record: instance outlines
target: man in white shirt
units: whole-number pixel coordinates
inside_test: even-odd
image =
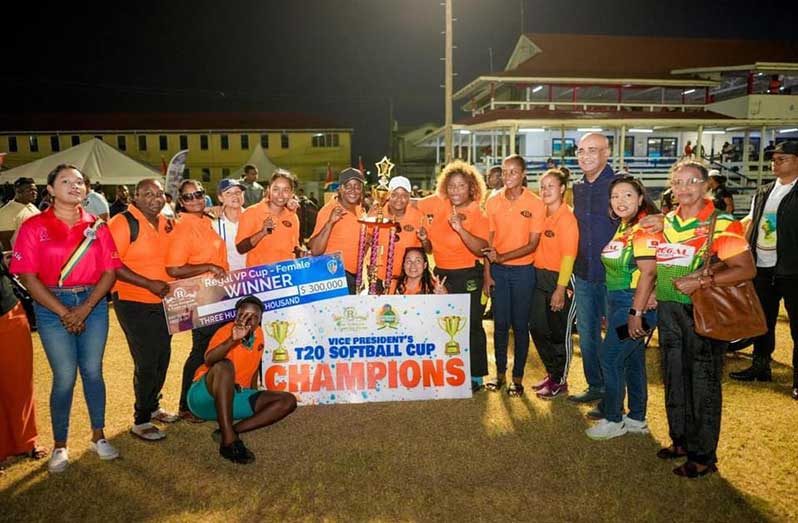
[[[264,193],[264,187],[257,182],[258,174],[258,170],[256,166],[248,164],[244,168],[243,178],[240,182],[244,190],[244,207],[248,207],[257,204],[263,199]]]
[[[0,208],[0,244],[2,244],[2,250],[10,250],[11,246],[10,240],[15,232],[26,219],[37,214],[40,212],[34,203],[38,195],[37,188],[33,179],[22,177],[14,181],[15,198]]]
[[[109,219],[110,212],[109,205],[105,196],[95,191],[92,187],[88,175],[84,175],[84,181],[87,191],[86,197],[83,202],[83,209],[88,212],[106,221]]]
[[[798,179],[798,142],[781,142],[773,149],[771,163],[776,180],[760,189],[753,199],[750,213],[744,221],[748,222],[748,236],[751,250],[756,260],[757,272],[754,283],[766,317],[768,333],[754,340],[753,364],[750,368],[729,374],[731,378],[742,381],[771,381],[770,358],[775,349],[775,327],[782,298],[788,315],[793,346],[793,381],[792,398],[798,400],[798,189],[795,184]]]
[[[243,210],[244,194],[244,188],[240,180],[228,179],[221,179],[218,185],[217,197],[221,205],[211,209],[211,213],[216,217],[213,222],[213,228],[225,242],[228,262],[231,271],[246,267],[246,255],[238,253],[235,242],[240,216]]]

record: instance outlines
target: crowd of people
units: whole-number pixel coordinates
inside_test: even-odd
[[[133,435],[149,442],[166,438],[165,423],[216,421],[220,456],[240,464],[256,459],[239,435],[281,420],[297,407],[293,395],[259,388],[257,372],[265,341],[259,322],[265,307],[254,295],[238,301],[232,323],[193,328],[191,349],[183,367],[178,413],[171,413],[161,406],[161,394],[171,357],[171,339],[161,305],[172,280],[202,275],[221,277],[231,270],[312,255],[341,253],[350,294],[370,289],[382,294],[469,294],[470,300],[469,351],[472,393],[505,392],[512,397],[525,396],[525,372],[531,338],[546,372],[531,388],[541,401],[567,397],[571,402],[596,405],[586,415],[597,422],[585,431],[590,439],[604,440],[630,433],[648,433],[645,347],[658,326],[670,443],[656,454],[661,459],[687,458],[673,473],[692,478],[715,472],[721,421],[721,375],[727,344],[697,334],[693,320],[691,294],[701,287],[733,285],[753,278],[767,317],[769,333],[755,340],[753,367],[732,375],[733,379],[769,381],[776,319],[782,298],[789,314],[793,345],[798,339],[796,313],[798,257],[798,143],[782,142],[771,151],[775,180],[758,191],[748,218],[737,222],[704,163],[687,156],[671,168],[672,209],[663,214],[652,202],[641,180],[612,170],[608,139],[590,132],[579,141],[576,153],[582,176],[573,182],[567,171],[551,166],[540,177],[538,191],[527,188],[526,161],[519,155],[509,156],[483,176],[473,165],[455,159],[438,176],[434,194],[418,199],[407,177],[393,176],[383,209],[367,208],[364,173],[351,167],[340,172],[338,192],[318,210],[313,227],[301,224],[302,204],[295,175],[280,168],[261,186],[255,169],[246,168],[243,180],[221,179],[214,206],[200,181],[186,179],[179,185],[173,210],[159,180],[142,179],[131,194],[119,190],[113,206],[97,206],[87,178],[73,165],[60,165],[47,175],[48,209],[33,212],[33,180],[19,179],[11,212],[20,212],[9,267],[2,275],[0,330],[14,345],[0,352],[0,398],[7,426],[0,433],[0,459],[21,454],[41,459],[47,452],[37,445],[31,381],[31,326],[26,317],[33,317],[54,377],[49,404],[55,442],[48,468],[55,473],[68,467],[68,433],[73,390],[80,371],[92,428],[90,449],[108,461],[120,455],[105,437],[105,389],[102,360],[109,328],[109,294],[134,362]],[[362,252],[363,216],[384,215],[391,223],[372,257]],[[587,388],[569,396],[568,381],[576,326]],[[489,369],[487,338],[482,319],[487,296],[492,302],[494,369]],[[725,264],[708,279],[699,273],[706,249]],[[27,313],[16,296],[31,296],[34,314]],[[511,376],[507,378],[510,331],[514,334]],[[792,397],[798,400],[798,373],[794,374]],[[798,368],[798,350],[793,346],[793,369]],[[574,206],[565,203],[570,185]]]

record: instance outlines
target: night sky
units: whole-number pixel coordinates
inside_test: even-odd
[[[289,111],[317,113],[354,129],[353,158],[361,154],[369,161],[388,152],[390,110],[402,127],[443,119],[443,8],[438,0],[303,0],[233,2],[215,1],[105,2],[93,8],[64,1],[45,8],[41,2],[15,3],[16,13],[3,13],[3,54],[0,84],[4,111]],[[489,48],[493,50],[493,71],[502,70],[521,31],[537,32],[785,39],[798,39],[798,16],[789,2],[679,2],[655,1],[594,2],[565,0],[455,0],[455,89],[491,69]],[[463,115],[455,104],[455,119]]]

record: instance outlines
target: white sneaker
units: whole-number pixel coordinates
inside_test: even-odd
[[[52,473],[59,473],[64,471],[67,467],[69,463],[68,452],[67,448],[55,448],[52,453],[48,463],[48,470]]]
[[[617,437],[626,434],[627,430],[623,422],[613,422],[603,419],[597,422],[594,426],[586,430],[586,435],[593,440],[605,440]]]
[[[163,423],[174,423],[180,420],[180,417],[176,414],[168,412],[161,408],[151,413],[151,420]]]
[[[98,454],[99,458],[102,460],[111,460],[115,459],[119,457],[119,453],[117,449],[110,444],[106,439],[101,439],[96,442],[90,442],[90,449]]]
[[[623,418],[623,424],[625,425],[627,432],[631,433],[640,434],[648,434],[650,431],[646,421],[645,420],[641,421],[635,420],[624,415]]]

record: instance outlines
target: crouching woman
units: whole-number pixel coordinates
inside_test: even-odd
[[[264,305],[257,297],[247,296],[236,303],[236,319],[220,328],[212,337],[205,355],[205,362],[197,371],[188,393],[189,408],[194,415],[204,420],[217,420],[219,428],[213,436],[220,436],[220,455],[234,463],[245,464],[252,463],[256,458],[239,438],[240,434],[273,424],[293,412],[296,407],[296,398],[288,392],[262,391],[257,389],[257,372],[264,348],[264,335],[260,325]]]

